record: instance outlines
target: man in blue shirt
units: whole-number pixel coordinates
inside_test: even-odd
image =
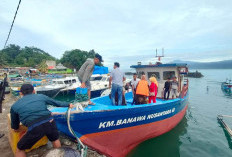
[[[74,105],[64,102],[57,101],[46,96],[41,94],[34,94],[35,92],[34,87],[30,84],[24,84],[21,88],[20,93],[23,97],[13,104],[10,111],[11,115],[11,128],[15,130],[16,132],[20,130],[19,126],[20,122],[24,125],[28,127],[28,131],[26,133],[20,140],[17,145],[17,148],[15,156],[18,157],[26,157],[25,151],[23,150],[29,149],[38,141],[44,136],[47,136],[48,138],[52,143],[54,148],[58,148],[62,146],[61,145],[59,139],[59,134],[54,120],[52,117],[51,112],[47,109],[47,105],[53,105],[59,107],[74,107]]]
[[[120,64],[117,62],[114,63],[114,68],[111,73],[110,75],[109,84],[109,88],[111,88],[111,81],[112,83],[111,96],[112,104],[115,105],[116,105],[115,100],[115,95],[117,92],[118,96],[118,105],[122,105],[122,101],[123,87],[123,81],[127,80],[126,79],[124,74],[120,69]]]

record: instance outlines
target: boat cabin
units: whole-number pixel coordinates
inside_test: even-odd
[[[70,85],[76,83],[78,81],[80,81],[75,77],[65,77],[67,78],[56,79],[51,82],[54,84],[59,84],[62,85],[60,84],[66,85]]]
[[[105,82],[105,81],[109,82],[109,76],[106,74],[101,75],[99,74],[95,74],[91,76],[90,81],[92,82],[97,81],[101,81]]]
[[[142,76],[143,72],[146,76],[146,78],[150,84],[149,79],[151,76],[155,76],[158,82],[158,91],[157,98],[163,98],[163,91],[164,85],[168,78],[173,78],[174,76],[176,77],[178,82],[179,82],[179,88],[181,92],[182,88],[186,82],[188,80],[184,78],[184,75],[187,74],[188,70],[187,68],[187,64],[179,64],[175,63],[171,64],[160,64],[162,63],[157,64],[143,65],[139,61],[138,65],[132,65],[131,68],[135,68],[138,75],[138,78],[141,78],[141,74]],[[169,97],[170,99],[171,95],[171,93]]]

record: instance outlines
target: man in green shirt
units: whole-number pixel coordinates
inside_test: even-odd
[[[50,111],[47,109],[47,105],[53,105],[59,107],[74,107],[74,105],[66,102],[57,101],[46,96],[41,94],[34,94],[35,92],[34,87],[30,84],[24,84],[21,88],[20,93],[23,97],[13,104],[10,111],[11,115],[11,128],[17,131],[21,131],[19,126],[20,122],[28,128],[26,133],[20,140],[17,145],[17,149],[15,155],[17,157],[26,157],[25,150],[30,148],[38,141],[44,136],[47,136],[52,143],[54,148],[58,148],[62,146],[61,145],[59,139],[59,134],[54,120],[52,116]]]

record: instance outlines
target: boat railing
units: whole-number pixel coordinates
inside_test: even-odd
[[[188,89],[189,80],[187,79],[188,78],[184,79],[184,86],[182,87],[181,96],[180,94],[181,98],[183,98],[187,95]]]

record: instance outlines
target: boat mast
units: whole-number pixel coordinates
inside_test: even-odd
[[[158,58],[158,62],[161,62],[161,58],[164,57],[164,48],[162,48],[162,55],[158,55],[158,52],[156,48],[156,58]]]

